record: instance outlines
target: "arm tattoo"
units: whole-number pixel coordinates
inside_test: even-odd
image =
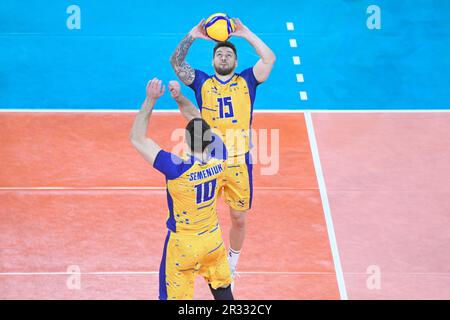
[[[194,80],[195,76],[195,72],[189,64],[185,62],[183,62],[179,67],[176,72],[181,81],[186,84],[191,84]]]
[[[183,39],[177,47],[172,57],[173,63],[177,66],[181,66],[181,64],[185,59],[187,54],[190,47],[194,41],[193,37],[189,34],[188,33]]]
[[[190,47],[194,41],[193,37],[189,34],[183,38],[183,39],[177,47],[171,58],[171,63],[174,68],[176,73],[180,79],[184,83],[188,83],[188,84],[192,83],[195,77],[195,72],[189,64],[185,61],[188,51]]]

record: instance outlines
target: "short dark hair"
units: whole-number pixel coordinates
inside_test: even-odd
[[[190,120],[186,127],[186,132],[185,134],[186,142],[193,153],[194,152],[203,153],[204,151],[212,141],[212,135],[210,126],[203,119],[199,118],[195,118]]]
[[[213,55],[214,57],[217,50],[218,49],[222,47],[227,47],[232,49],[235,54],[236,60],[237,58],[237,52],[236,48],[234,44],[228,41],[223,41],[225,42],[219,42],[215,45],[213,53]]]

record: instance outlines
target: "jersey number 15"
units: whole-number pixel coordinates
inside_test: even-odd
[[[222,98],[217,98],[219,105],[219,118],[227,118],[234,117],[234,115],[232,101],[231,97],[220,97]]]

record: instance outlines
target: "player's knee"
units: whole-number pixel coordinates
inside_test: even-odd
[[[230,214],[231,218],[232,226],[239,229],[245,229],[246,225],[246,212],[241,212],[232,210],[231,215]]]

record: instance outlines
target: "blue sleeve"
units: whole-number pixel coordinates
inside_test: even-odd
[[[203,84],[209,77],[205,72],[195,69],[195,77],[193,83],[189,86],[195,93],[196,98],[199,109],[201,110],[202,106],[202,100],[201,91]]]
[[[195,69],[195,77],[193,82],[189,87],[195,91],[195,92],[200,91],[203,84],[209,77],[205,72]]]
[[[163,150],[160,150],[155,159],[153,165],[155,169],[156,169],[165,175],[167,179],[174,179],[180,176],[180,171],[182,164],[182,160],[175,155],[170,153]]]
[[[246,80],[249,90],[252,102],[252,104],[254,103],[256,92],[256,87],[260,84],[255,77],[253,70],[253,67],[246,69],[240,73],[240,76]]]
[[[251,88],[255,88],[260,84],[262,83],[258,82],[255,76],[253,71],[253,67],[246,69],[240,73],[240,76],[244,78],[247,82],[248,84]]]

